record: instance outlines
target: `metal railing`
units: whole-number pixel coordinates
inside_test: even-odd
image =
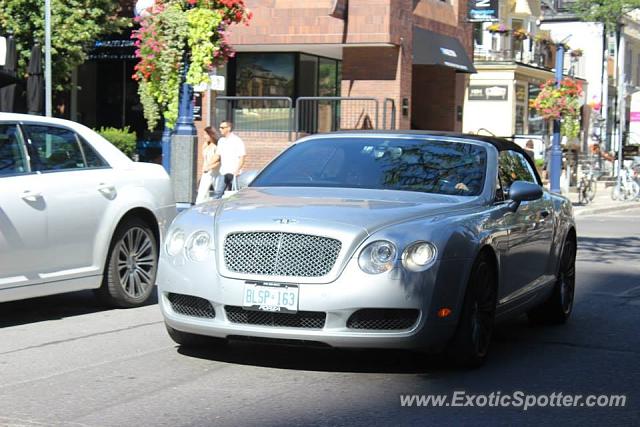
[[[238,96],[218,96],[216,99],[216,125],[225,120],[233,122],[235,131],[248,132],[260,134],[268,133],[271,134],[280,132],[288,134],[288,138],[291,142],[292,136],[293,100],[289,97],[260,97]]]
[[[379,123],[379,104],[378,99],[370,97],[300,97],[296,99],[294,124],[296,134],[303,133],[308,134],[340,130],[359,129],[378,129]]]
[[[301,134],[308,134],[353,129],[396,129],[396,104],[394,99],[388,98],[383,99],[383,112],[382,121],[379,120],[379,99],[371,97],[298,97],[294,103],[291,97],[217,96],[214,126],[225,120],[233,122],[235,131],[263,136],[281,133],[286,134],[290,142]]]
[[[396,115],[395,100],[391,98],[385,98],[383,105],[383,114],[382,129],[396,130]],[[388,109],[390,112],[390,123],[388,128],[387,126],[387,113]]]

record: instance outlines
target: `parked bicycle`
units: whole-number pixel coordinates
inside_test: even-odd
[[[640,196],[640,186],[637,181],[637,176],[633,176],[638,173],[634,169],[624,166],[620,172],[620,177],[612,189],[611,198],[614,200],[637,200]]]
[[[597,189],[597,177],[594,171],[593,167],[588,167],[582,175],[578,184],[578,202],[581,204],[587,204],[593,201],[595,197]]]

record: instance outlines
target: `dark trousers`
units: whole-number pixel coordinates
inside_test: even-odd
[[[225,191],[230,190],[232,190],[234,174],[226,174],[224,175]]]

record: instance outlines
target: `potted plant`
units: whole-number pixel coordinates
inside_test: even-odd
[[[545,33],[536,33],[534,37],[534,41],[539,44],[545,46],[553,44],[553,43],[550,37]]]
[[[520,28],[518,29],[513,30],[512,35],[515,40],[516,40],[522,41],[527,39],[531,36],[528,32],[521,28]]]
[[[487,29],[491,34],[499,34],[503,35],[508,34],[511,30],[503,24],[502,24],[495,23],[488,26]]]
[[[571,57],[575,59],[579,58],[583,56],[583,50],[578,48],[576,49],[571,50],[570,55]]]

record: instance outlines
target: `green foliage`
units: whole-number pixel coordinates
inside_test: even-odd
[[[102,127],[104,128],[97,129],[96,132],[113,144],[117,148],[131,159],[136,152],[136,146],[137,138],[135,132],[131,131],[129,127],[125,127],[124,129],[120,129],[112,127]]]
[[[161,113],[171,128],[178,118],[178,106],[180,79],[179,73],[182,63],[188,28],[186,17],[179,3],[170,3],[166,5],[158,5],[158,12],[142,22],[141,28],[135,32],[140,42],[138,56],[142,59],[136,67],[136,76],[140,83],[138,91],[149,129],[154,129],[160,118]]]
[[[535,166],[540,169],[542,169],[544,165],[545,160],[541,158],[537,159],[535,159]]]
[[[594,22],[600,22],[605,24],[607,28],[611,31],[615,30],[622,17],[629,12],[640,7],[640,0],[576,0],[571,9],[585,21]]]
[[[119,7],[118,2],[110,0],[52,0],[52,69],[53,87],[55,91],[62,91],[68,87],[72,70],[86,60],[88,51],[96,40],[102,35],[115,32],[129,25],[131,20],[116,17]],[[32,46],[37,42],[44,47],[44,0],[0,0],[0,28],[13,34],[16,40],[18,59],[18,72],[20,76],[25,76]]]
[[[193,85],[197,85],[203,83],[207,83],[209,79],[207,71],[211,69],[215,53],[219,48],[218,37],[214,37],[217,29],[223,19],[220,14],[213,10],[204,8],[196,8],[187,11],[187,18],[189,25],[188,40],[187,38],[188,46],[191,51],[191,64],[187,74],[187,82]]]

